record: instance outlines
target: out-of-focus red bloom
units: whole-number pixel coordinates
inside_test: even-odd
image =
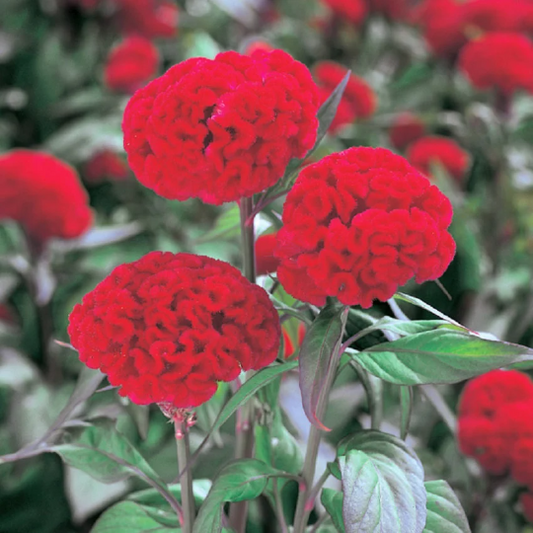
[[[360,147],[333,154],[302,170],[286,200],[283,212],[283,226],[278,233],[278,245],[274,254],[281,259],[277,272],[279,280],[289,294],[303,301],[323,306],[327,296],[337,297],[343,304],[370,307],[374,299],[384,301],[390,298],[398,288],[414,276],[417,282],[436,279],[444,273],[455,253],[455,244],[447,229],[452,219],[452,206],[447,198],[403,158],[385,149]]]
[[[9,307],[5,304],[0,303],[0,322],[3,322],[9,324],[13,324],[17,321],[10,307]]]
[[[469,165],[469,154],[464,150],[452,139],[440,136],[425,136],[413,142],[409,147],[407,151],[407,158],[413,166],[414,166],[427,176],[431,176],[431,164],[440,164],[456,181],[461,182],[464,177]]]
[[[412,19],[422,27],[424,38],[432,52],[440,56],[453,56],[463,45],[466,41],[464,30],[464,20],[461,5],[453,0],[425,0],[422,4],[415,9]]]
[[[288,333],[285,328],[282,328],[283,337],[284,341],[284,352],[283,356],[285,360],[290,357],[294,354],[295,350],[293,341]],[[305,324],[301,322],[298,326],[297,334],[298,346],[301,346],[306,333],[306,328]]]
[[[520,495],[519,499],[522,509],[522,511],[525,517],[529,522],[533,523],[533,492],[525,492]]]
[[[256,267],[256,275],[264,275],[276,272],[279,262],[278,258],[274,257],[274,251],[276,244],[276,237],[277,233],[270,233],[272,234],[262,235],[257,238],[255,245]]]
[[[352,122],[357,119],[369,118],[375,111],[377,103],[375,94],[365,81],[352,74],[345,89],[335,117],[330,127],[330,131],[334,133],[341,127]],[[313,70],[314,75],[321,92],[321,101],[324,102],[342,80],[348,71],[345,67],[334,62],[324,61],[316,64]]]
[[[393,20],[402,20],[407,17],[409,10],[409,4],[408,0],[367,0],[369,10],[376,13],[379,13]]]
[[[341,20],[345,20],[357,26],[363,22],[367,13],[367,6],[364,0],[322,0],[323,3],[330,8],[333,13],[338,16]]]
[[[166,38],[170,38],[176,36],[179,15],[177,6],[172,0],[114,0],[117,10],[116,19],[123,32],[129,35],[139,35],[149,39],[161,37]]]
[[[269,52],[275,49],[271,44],[266,41],[257,40],[249,43],[246,47],[245,52],[244,50],[245,55],[251,56],[254,52],[258,51]]]
[[[521,23],[520,19],[524,4],[523,0],[470,0],[461,5],[463,16],[463,22],[465,30],[468,34],[469,27],[475,30],[480,30],[484,32],[501,31],[519,31]]]
[[[469,43],[463,48],[459,57],[459,68],[476,88],[481,89],[495,88],[505,95],[510,95],[515,91],[521,88],[533,94],[533,45],[527,37],[513,33],[496,32],[487,34]]]
[[[277,182],[291,158],[304,156],[315,143],[318,125],[316,115],[319,105],[318,90],[308,69],[280,49],[269,53],[257,51],[250,57],[233,52],[220,53],[214,60],[194,58],[176,65],[133,96],[126,108],[123,121],[124,143],[130,165],[140,182],[165,198],[182,200],[195,197],[213,205],[254,195]]]
[[[157,49],[152,42],[142,37],[129,37],[112,49],[107,59],[104,72],[104,80],[107,87],[111,90],[132,93],[141,87],[148,81],[154,77],[157,71],[159,60],[159,54]]]
[[[401,150],[405,148],[411,143],[423,135],[425,131],[425,123],[416,115],[408,111],[398,114],[392,123],[388,133],[392,144],[396,149]]]
[[[260,369],[271,363],[278,354],[281,332],[278,315],[264,290],[245,279],[239,271],[227,263],[202,256],[164,252],[152,252],[137,261],[119,266],[76,306],[70,316],[69,334],[82,362],[107,374],[111,384],[122,387],[118,393],[139,404],[166,403],[178,408],[195,407],[208,400],[215,392],[219,381],[233,381],[243,370]]]
[[[129,171],[128,167],[122,158],[117,153],[112,150],[104,149],[94,154],[86,164],[84,171],[84,177],[88,183],[96,184],[108,179],[115,181],[120,181],[125,180],[128,176]]]
[[[21,224],[29,238],[36,243],[43,243],[53,237],[68,239],[78,237],[87,230],[92,221],[92,214],[88,204],[88,196],[73,168],[67,164],[51,155],[41,152],[22,149],[17,149],[6,153],[0,157],[0,219],[12,219]]]

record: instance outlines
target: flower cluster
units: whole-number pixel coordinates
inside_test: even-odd
[[[407,158],[411,164],[427,176],[431,176],[431,166],[434,164],[440,164],[458,183],[463,180],[469,165],[469,154],[458,145],[453,139],[436,135],[434,136],[427,136],[420,138],[411,144],[407,151]]]
[[[111,50],[106,61],[104,72],[104,77],[105,85],[112,91],[132,93],[141,87],[148,81],[154,77],[157,71],[159,60],[159,55],[158,50],[151,41],[143,37],[134,36],[128,37]]]
[[[279,262],[278,258],[274,257],[274,250],[276,246],[276,233],[262,235],[257,238],[255,244],[256,270],[256,275],[264,275],[276,272]]]
[[[35,243],[43,243],[49,239],[55,237],[68,239],[77,237],[87,230],[92,221],[92,214],[88,204],[88,196],[73,168],[51,155],[41,152],[22,149],[17,149],[0,156],[0,187],[2,191],[0,198],[0,219],[12,219],[21,224],[28,237]]]
[[[365,81],[352,74],[351,74],[335,116],[329,129],[333,133],[343,126],[351,123],[355,120],[361,118],[367,118],[375,112],[377,102],[375,94]],[[339,64],[329,61],[325,61],[317,63],[313,70],[314,76],[320,89],[321,97],[322,102],[326,100],[348,72],[346,68]]]
[[[425,124],[417,115],[407,111],[397,115],[388,131],[391,143],[396,149],[401,150],[405,149],[408,145],[423,135],[425,131]]]
[[[517,371],[495,370],[471,380],[464,388],[458,407],[458,437],[460,449],[464,454],[475,458],[484,470],[493,475],[502,475],[509,472],[516,482],[527,487],[530,492],[525,495],[525,504],[526,515],[533,519],[532,507],[533,489],[533,419],[530,415],[533,411],[533,383],[527,375]]]
[[[283,212],[283,227],[278,233],[278,244],[275,253],[280,260],[278,279],[287,291],[296,298],[317,305],[324,305],[327,296],[337,297],[343,304],[370,307],[374,299],[387,300],[402,285],[415,275],[417,283],[435,279],[442,275],[454,256],[456,245],[447,230],[452,218],[451,204],[445,196],[403,158],[385,149],[360,147],[333,154],[303,169],[287,197]]]
[[[233,52],[220,53],[215,59],[193,58],[174,66],[165,74],[134,94],[126,108],[123,121],[124,143],[130,165],[140,182],[165,198],[182,200],[195,197],[212,204],[219,204],[255,194],[274,184],[283,174],[290,158],[304,156],[315,142],[318,125],[316,115],[319,105],[319,94],[308,69],[280,49],[269,52],[257,51],[250,57]]]
[[[533,44],[527,37],[515,33],[495,32],[486,35],[469,43],[462,49],[459,59],[459,67],[475,87],[481,89],[496,88],[505,95],[511,95],[515,91],[521,88],[533,94]]]
[[[129,170],[125,162],[115,151],[108,149],[103,149],[93,154],[85,166],[83,175],[87,183],[96,184],[108,179],[115,181],[121,181],[128,178]]]
[[[215,393],[218,381],[233,381],[242,370],[259,369],[271,363],[278,354],[281,333],[278,315],[264,290],[245,279],[237,269],[224,262],[202,256],[165,252],[151,252],[137,261],[119,266],[76,306],[70,316],[69,334],[73,345],[78,349],[80,359],[91,368],[97,368],[107,375],[112,385],[121,387],[119,393],[139,404],[166,403],[178,408],[195,407],[208,400]]]

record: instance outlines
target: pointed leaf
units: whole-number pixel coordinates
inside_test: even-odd
[[[373,533],[378,530],[382,533],[422,533],[426,519],[426,493],[423,482],[424,473],[420,460],[400,439],[377,431],[370,430],[360,432],[340,443],[338,451],[338,462],[343,490],[343,517],[346,533]]]
[[[343,495],[341,492],[328,488],[324,488],[321,495],[321,502],[330,516],[335,527],[338,533],[345,533],[342,510],[343,510]]]
[[[443,480],[425,482],[428,500],[427,501],[427,518],[425,528],[422,533],[469,533],[471,532],[466,515],[456,495],[447,482]]]
[[[453,319],[442,313],[425,302],[415,297],[399,292],[401,293],[396,293],[393,297],[398,300],[404,301],[421,308],[456,326],[461,328],[465,328],[463,326]]]
[[[326,382],[326,377],[331,370],[332,366],[337,364],[337,350],[342,337],[348,314],[348,309],[342,306],[328,305],[320,313],[309,329],[300,348],[299,363],[299,381],[302,398],[303,407],[307,417],[312,424],[325,431],[329,431],[317,417],[317,407]]]
[[[533,349],[510,343],[485,339],[465,331],[454,331],[447,328],[440,328],[436,330],[405,337],[398,340],[373,346],[355,355],[358,363],[371,373],[387,381],[402,385],[416,385],[434,383],[455,383],[494,369],[520,362],[533,360]]]

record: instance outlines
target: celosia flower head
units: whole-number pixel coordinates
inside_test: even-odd
[[[43,152],[21,149],[15,149],[0,156],[0,219],[12,219],[21,224],[29,238],[35,243],[43,243],[53,237],[68,239],[78,237],[87,230],[92,221],[92,214],[88,204],[88,195],[82,186],[75,170],[67,164],[53,156]]]
[[[330,126],[330,130],[333,134],[341,127],[352,122],[357,119],[369,118],[376,110],[377,100],[374,91],[363,79],[351,74],[338,107],[335,117]],[[314,75],[321,92],[321,102],[325,101],[345,76],[348,71],[345,67],[337,63],[329,61],[324,61],[316,64],[313,70]]]
[[[359,147],[329,156],[303,169],[287,197],[283,212],[283,227],[278,233],[278,246],[275,252],[280,259],[277,277],[288,293],[303,301],[323,306],[327,296],[337,297],[343,304],[370,307],[374,299],[388,300],[398,288],[414,276],[417,282],[436,279],[444,273],[455,253],[455,243],[447,230],[452,218],[451,204],[445,196],[403,158],[385,149]]]
[[[276,50],[269,53],[257,51],[250,57],[233,52],[220,53],[215,59],[193,58],[172,67],[167,73],[136,93],[126,107],[123,124],[125,147],[130,165],[140,182],[165,198],[181,200],[196,197],[207,203],[217,204],[250,196],[267,188],[279,180],[291,158],[304,156],[315,143],[317,129],[318,91],[307,68],[282,51]]]
[[[278,315],[265,291],[244,278],[237,269],[224,262],[202,256],[164,252],[152,252],[137,261],[119,266],[76,306],[70,316],[69,334],[82,362],[107,374],[111,384],[120,387],[119,394],[129,397],[136,404],[165,403],[178,408],[195,407],[208,400],[215,392],[219,381],[233,381],[242,370],[259,369],[271,363],[278,354],[281,333]]]
[[[364,0],[322,0],[325,5],[337,16],[342,20],[345,20],[352,24],[357,26],[364,22],[367,12],[367,6]]]
[[[425,136],[413,142],[409,147],[407,153],[407,158],[409,162],[427,176],[431,176],[431,167],[435,164],[440,164],[456,181],[460,182],[463,180],[469,165],[469,154],[458,145],[453,139],[441,136]]]
[[[488,34],[470,42],[463,48],[459,57],[459,68],[476,88],[481,89],[494,88],[507,95],[511,95],[515,91],[521,88],[533,94],[533,45],[527,37],[514,33],[497,32]]]
[[[279,261],[274,255],[274,250],[276,246],[276,233],[272,233],[259,236],[255,243],[256,271],[256,275],[264,275],[276,272]]]
[[[115,181],[122,181],[128,177],[129,170],[124,160],[115,152],[109,149],[103,149],[94,154],[85,165],[84,173],[84,177],[88,183],[96,184],[108,179]]]
[[[392,145],[396,148],[400,150],[404,149],[411,143],[423,135],[425,131],[425,124],[418,116],[410,112],[406,111],[397,115],[392,124],[388,132]]]
[[[116,19],[123,32],[129,35],[138,35],[150,39],[161,37],[166,38],[170,38],[175,36],[177,31],[179,12],[175,2],[171,0],[113,0],[117,9]]]
[[[127,38],[115,47],[111,51],[107,59],[104,71],[104,77],[105,85],[112,91],[116,91],[130,93],[134,92],[155,76],[158,67],[159,59],[159,54],[157,49],[153,43],[147,39],[135,36]]]

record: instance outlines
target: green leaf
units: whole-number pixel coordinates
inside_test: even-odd
[[[162,524],[153,517],[157,515],[157,509],[153,509],[131,501],[124,501],[113,506],[104,512],[99,518],[91,530],[92,533],[176,533],[181,530],[177,527],[170,527]]]
[[[425,486],[427,493],[427,518],[424,533],[469,533],[471,532],[466,515],[456,495],[447,482],[443,480],[425,482]]]
[[[269,478],[276,476],[283,475],[284,473],[256,459],[242,459],[231,463],[222,469],[214,481],[211,489],[200,509],[193,528],[193,533],[219,533],[222,529],[222,507],[225,502],[236,502],[254,499],[261,495],[267,485]]]
[[[161,508],[168,510],[170,509],[168,503],[157,490],[150,488],[129,494],[127,499],[146,506]],[[211,479],[199,479],[197,480],[193,480],[193,495],[196,503],[199,507],[206,497],[212,485]],[[172,484],[167,486],[169,491],[177,500],[181,499],[181,484]]]
[[[402,386],[400,389],[400,435],[402,440],[406,440],[405,439],[408,433],[411,420],[413,404],[413,391],[412,387],[408,387]]]
[[[370,347],[354,356],[359,364],[372,374],[386,381],[402,385],[417,385],[433,383],[455,383],[494,369],[520,362],[533,360],[533,349],[515,344],[484,339],[479,336],[463,331],[454,331],[447,329],[436,330],[405,337],[398,340]]]
[[[343,508],[343,495],[341,492],[328,488],[324,488],[321,495],[321,502],[330,516],[336,529],[340,533],[345,533],[342,510]]]
[[[309,329],[300,348],[299,363],[299,381],[303,407],[307,417],[312,424],[325,431],[329,431],[318,418],[317,413],[318,403],[326,383],[326,378],[332,367],[338,363],[337,354],[338,346],[341,341],[349,310],[343,306],[327,305],[320,313]]]
[[[383,533],[422,533],[426,519],[426,493],[423,482],[424,474],[422,464],[414,453],[400,439],[377,431],[369,430],[360,432],[340,442],[338,450],[338,462],[344,495],[343,504],[343,519],[346,533],[372,533],[376,531]]]
[[[222,213],[216,220],[213,228],[194,242],[198,243],[203,243],[221,239],[229,239],[239,234],[240,228],[240,213],[238,205],[235,205]]]
[[[462,329],[465,327],[463,326],[453,319],[442,313],[430,305],[423,301],[418,298],[399,292],[401,293],[396,293],[393,297],[398,300],[404,301],[421,308],[444,320],[449,323]]]

